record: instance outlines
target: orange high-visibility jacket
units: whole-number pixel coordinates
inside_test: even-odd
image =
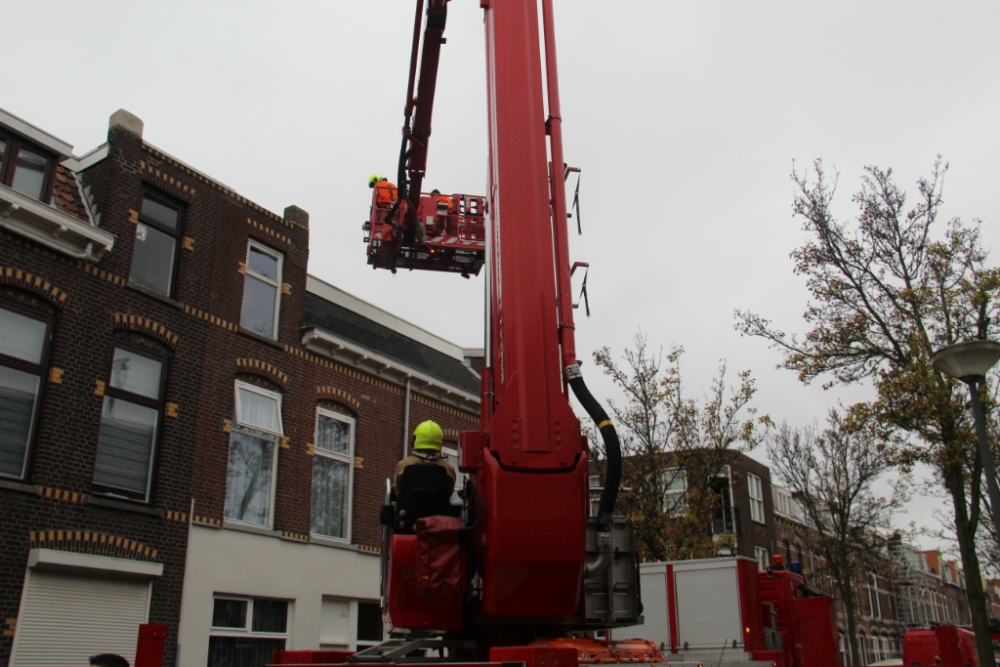
[[[447,210],[448,214],[453,214],[455,210],[455,203],[452,197],[444,196],[446,195],[437,194],[435,196],[438,202],[447,205]]]
[[[395,203],[397,196],[397,189],[396,185],[384,179],[375,184],[374,188],[376,192],[376,204],[380,207],[388,207]]]

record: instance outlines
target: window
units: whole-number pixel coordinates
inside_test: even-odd
[[[761,523],[765,523],[764,514],[764,510],[762,482],[760,477],[748,472],[748,485],[750,501],[751,519],[756,522]]]
[[[881,602],[879,597],[878,582],[877,575],[871,573],[868,587],[869,606],[871,611],[871,616],[874,618],[882,618]]]
[[[664,489],[663,511],[672,517],[683,515],[687,509],[686,495],[687,489],[686,471],[681,467],[665,469],[661,474],[661,479]]]
[[[383,623],[380,605],[376,602],[359,601],[346,599],[324,598],[322,602],[321,615],[320,648],[328,650],[358,650],[381,643],[383,639]]]
[[[287,636],[288,602],[284,600],[215,596],[210,635],[208,664],[236,667],[257,667],[271,663],[273,651],[284,650]]]
[[[467,475],[459,470],[460,463],[459,446],[456,442],[451,442],[445,441],[443,445],[441,453],[443,458],[451,465],[456,472],[456,480],[454,489],[457,493],[464,487],[464,483]],[[454,495],[452,500],[453,504],[460,504],[460,500]]]
[[[311,532],[317,534],[346,540],[350,540],[350,525],[354,447],[354,419],[322,408],[317,408],[315,439],[315,451],[313,460]]]
[[[183,205],[177,201],[145,188],[139,219],[136,225],[136,234],[130,276],[130,280],[141,286],[167,296],[171,296],[173,292],[177,255],[178,239],[180,235],[183,210]]]
[[[600,488],[601,484],[600,475],[596,474],[597,475],[589,475],[589,484],[590,488]]]
[[[0,134],[0,183],[26,196],[39,200],[46,200],[54,162],[50,155],[38,148],[11,135]]]
[[[32,439],[45,367],[44,363],[49,339],[49,322],[30,315],[26,312],[0,306],[0,475],[22,479],[26,473],[29,447]]]
[[[252,240],[249,243],[245,274],[241,321],[241,326],[251,331],[276,340],[279,311],[282,263],[282,255]]]
[[[156,436],[161,418],[165,362],[147,353],[141,353],[130,347],[116,345],[113,350],[110,374],[105,390],[94,470],[93,482],[98,491],[137,500],[148,501],[153,464]]]
[[[271,525],[276,459],[276,448],[283,433],[281,418],[281,395],[241,381],[236,381],[235,420],[232,428],[227,478],[225,518],[263,525]]]
[[[769,554],[766,548],[754,546],[754,552],[755,558],[758,562],[759,570],[764,571],[770,566],[769,558]]]
[[[591,496],[590,503],[590,516],[597,517],[599,513],[600,501],[600,496]]]

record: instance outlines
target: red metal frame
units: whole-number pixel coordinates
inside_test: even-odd
[[[486,236],[484,216],[485,197],[460,194],[449,196],[455,204],[451,213],[441,211],[435,198],[429,194],[420,194],[415,222],[408,215],[409,208],[407,204],[400,205],[402,213],[391,218],[409,220],[410,225],[387,220],[392,208],[378,207],[374,192],[368,225],[367,248],[368,264],[376,268],[395,270],[408,269],[447,271],[470,275],[478,275],[484,263]],[[422,236],[418,236],[418,226]]]

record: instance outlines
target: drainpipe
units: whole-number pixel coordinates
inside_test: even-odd
[[[403,434],[403,454],[402,458],[406,458],[409,454],[409,432],[410,410],[411,378],[408,375],[406,379],[405,392],[404,417]]]

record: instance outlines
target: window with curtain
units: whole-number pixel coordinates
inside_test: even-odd
[[[158,431],[161,419],[164,389],[165,361],[147,352],[119,344],[114,347],[110,372],[105,387],[93,480],[95,491],[142,501],[149,501],[153,465]]]
[[[25,478],[29,448],[33,438],[40,393],[44,378],[45,364],[49,335],[49,322],[26,311],[0,305],[0,475],[15,478]]]
[[[324,408],[317,408],[313,465],[311,532],[318,535],[350,541],[350,516],[351,510],[355,419]]]
[[[276,450],[283,433],[281,417],[281,394],[241,381],[235,381],[235,418],[230,439],[225,515],[227,519],[268,526],[273,522],[274,479],[276,464]]]
[[[272,339],[277,337],[283,255],[251,239],[248,245],[248,249],[244,280],[244,287],[241,317],[241,327]]]

